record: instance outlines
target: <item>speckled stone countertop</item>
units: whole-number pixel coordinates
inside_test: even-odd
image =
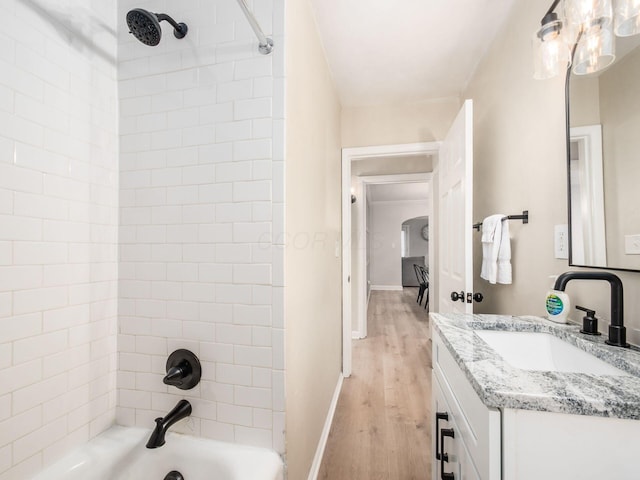
[[[444,314],[430,313],[433,327],[440,334],[444,343],[484,404],[490,407],[520,409],[630,419],[640,419],[640,352],[636,349],[627,349],[605,345],[606,334],[596,337],[579,334],[579,326],[572,324],[562,325],[535,316],[522,316],[455,314]],[[506,362],[473,331],[477,330],[525,331],[549,333],[568,342],[631,375],[628,376],[600,375],[543,371],[531,371],[515,368]]]

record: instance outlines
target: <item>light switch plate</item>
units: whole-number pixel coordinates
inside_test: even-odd
[[[554,229],[554,246],[555,258],[560,259],[568,259],[568,224],[562,224],[560,225],[556,225]]]
[[[625,235],[625,254],[632,255],[640,255],[640,234],[633,235]]]

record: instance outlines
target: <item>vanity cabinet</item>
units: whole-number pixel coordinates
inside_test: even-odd
[[[434,333],[433,342],[432,408],[434,432],[432,442],[434,455],[432,459],[433,465],[432,479],[453,480],[501,480],[501,422],[499,410],[486,407],[478,397],[438,335]]]
[[[637,454],[637,447],[640,443],[640,421],[627,419],[510,408],[488,408],[476,392],[444,342],[435,327],[432,331],[433,351],[432,394],[432,480],[532,480],[564,478],[586,480],[618,479],[623,480],[640,478],[640,458]],[[629,377],[629,382],[636,380]]]

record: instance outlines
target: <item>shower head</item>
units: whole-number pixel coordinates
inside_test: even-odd
[[[157,14],[139,8],[135,8],[127,13],[126,20],[130,31],[138,40],[147,45],[151,46],[155,46],[159,44],[162,35],[162,31],[160,25],[160,21],[167,20],[174,28],[174,36],[179,39],[184,38],[187,33],[189,27],[184,23],[177,23],[169,16],[165,14]]]

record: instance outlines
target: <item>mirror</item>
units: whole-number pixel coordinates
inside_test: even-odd
[[[598,267],[612,269],[640,271],[640,39],[636,37],[616,38],[616,60],[609,68],[591,75],[570,75],[568,82],[568,138],[569,232],[569,264],[575,266]]]

